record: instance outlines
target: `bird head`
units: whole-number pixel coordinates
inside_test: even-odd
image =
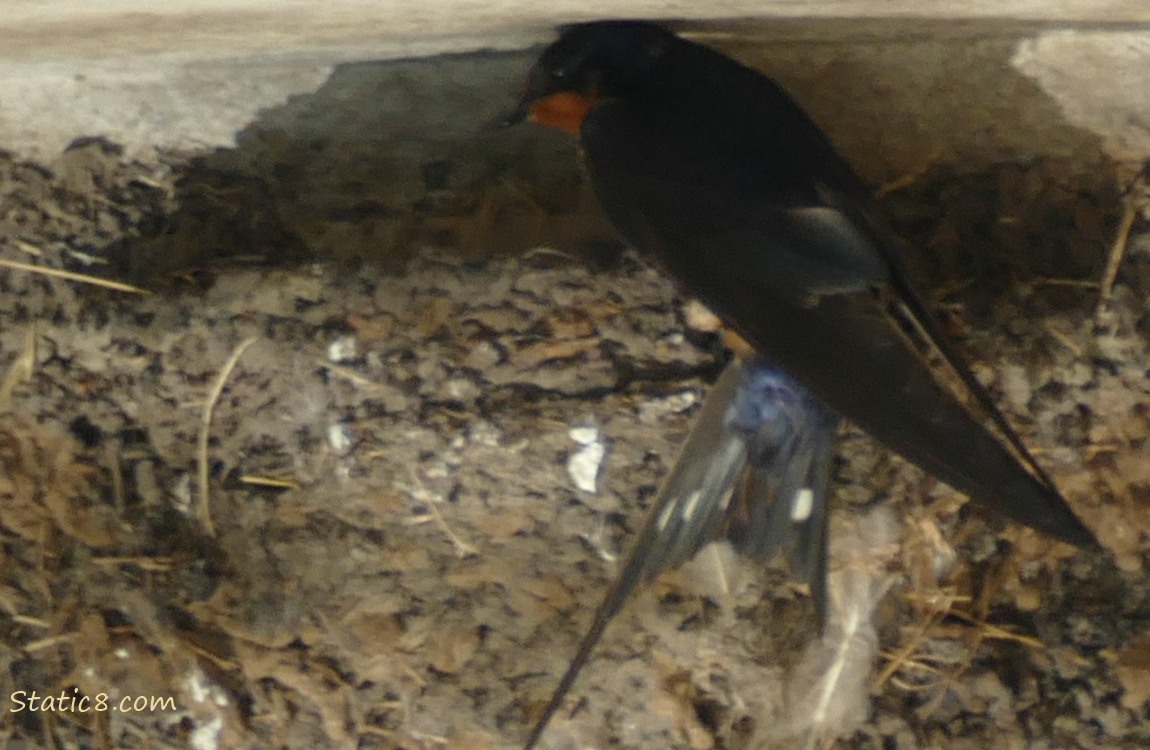
[[[563,27],[559,38],[546,48],[530,72],[518,106],[506,120],[506,125],[528,120],[577,134],[584,117],[600,101],[625,94],[677,38],[667,30],[653,23],[637,21],[599,21]]]

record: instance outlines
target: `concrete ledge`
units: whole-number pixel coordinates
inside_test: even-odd
[[[508,107],[534,54],[524,48],[551,38],[553,23],[597,15],[595,10],[573,2],[523,8],[460,2],[429,6],[341,1],[322,6],[276,2],[185,2],[180,9],[155,12],[138,0],[91,7],[64,2],[14,2],[0,32],[0,147],[47,162],[79,136],[102,136],[125,147],[128,157],[151,159],[157,151],[204,155],[180,182],[179,211],[167,217],[162,231],[122,249],[140,273],[201,263],[219,253],[400,261],[421,244],[449,245],[476,257],[543,243],[568,248],[602,243],[613,237],[584,188],[570,142],[532,127],[500,132],[483,127]],[[987,208],[1069,223],[1067,244],[1041,265],[1089,273],[1106,243],[1116,180],[1107,162],[1150,155],[1150,11],[1140,3],[1029,3],[1004,11],[987,3],[961,3],[940,20],[943,4],[733,3],[706,8],[717,16],[759,15],[755,20],[679,20],[677,28],[779,78],[875,186],[931,171],[936,185],[1008,163],[1013,179],[1048,179],[1101,205],[1084,212],[1041,184],[1029,190],[1035,205]],[[220,222],[233,215],[220,200],[262,207],[245,215],[246,225],[204,227],[204,216]],[[691,15],[687,4],[628,5],[635,15]]]
[[[294,95],[315,91],[338,64],[482,49],[520,49],[549,38],[553,24],[611,14],[688,19],[697,27],[700,9],[692,2],[632,2],[623,7],[598,8],[573,0],[530,5],[453,0],[434,4],[341,0],[320,5],[252,0],[239,4],[217,0],[192,0],[159,9],[146,0],[121,0],[93,5],[72,0],[11,0],[0,29],[0,147],[35,156],[51,156],[78,135],[105,135],[139,154],[154,148],[196,149],[232,145],[232,136],[264,109],[278,105]],[[711,19],[758,18],[718,27],[727,45],[786,43],[788,56],[795,48],[820,46],[856,59],[894,40],[966,38],[984,46],[990,38],[1015,49],[1002,55],[1005,75],[1012,66],[1037,79],[1076,124],[1091,128],[1123,152],[1150,152],[1150,142],[1141,123],[1150,122],[1150,100],[1143,94],[1150,64],[1150,5],[1132,1],[1081,0],[1060,3],[924,2],[762,2],[728,0],[705,7]],[[921,56],[910,65],[888,61],[868,96],[922,84]],[[959,82],[968,75],[952,50],[945,69],[926,69],[930,76],[947,75]],[[763,47],[779,69],[787,67],[777,47]],[[850,91],[819,91],[816,96],[850,97]],[[476,84],[505,88],[514,82],[492,80]]]

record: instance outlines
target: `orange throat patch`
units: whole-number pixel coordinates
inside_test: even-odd
[[[579,134],[582,122],[597,102],[594,97],[572,92],[557,92],[532,103],[529,116],[530,121],[558,129],[575,135]]]

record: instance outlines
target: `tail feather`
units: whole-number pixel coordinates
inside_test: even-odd
[[[738,550],[754,558],[765,560],[783,552],[797,577],[810,586],[821,614],[824,610],[824,584],[826,564],[826,506],[831,466],[839,417],[781,373],[758,361],[744,366],[743,382],[729,411],[738,419],[737,427],[748,439],[746,489],[738,494],[741,504],[727,512],[725,534]]]
[[[529,736],[524,750],[533,748],[589,658],[610,621],[639,585],[650,582],[667,569],[682,564],[708,543],[726,536],[740,552],[764,560],[783,550],[797,575],[809,584],[821,617],[826,608],[826,506],[831,462],[839,418],[783,374],[760,361],[729,364],[712,388],[691,432],[656,497],[614,582],[610,586],[566,671]]]

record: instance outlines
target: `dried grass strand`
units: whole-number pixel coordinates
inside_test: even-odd
[[[215,529],[210,510],[210,473],[208,449],[212,419],[216,405],[231,374],[246,350],[257,341],[257,337],[252,336],[244,340],[235,348],[217,376],[210,391],[202,412],[197,444],[197,467],[199,500],[197,510],[197,514],[206,532],[215,537]]]
[[[125,283],[70,271],[0,258],[0,267],[8,268],[87,284],[133,294],[148,295],[153,294],[148,290]]]

